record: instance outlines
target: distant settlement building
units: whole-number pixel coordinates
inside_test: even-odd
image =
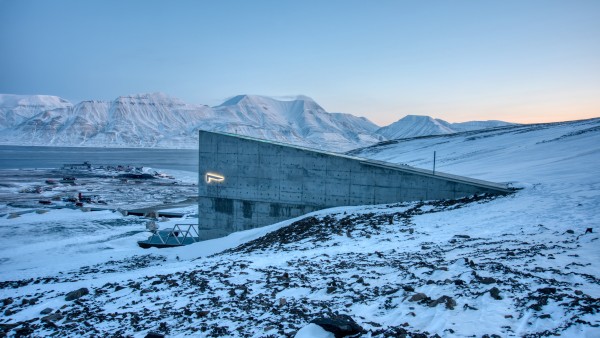
[[[349,156],[232,134],[203,131],[199,131],[199,195],[198,204],[200,236],[204,239],[221,237],[234,232],[268,225],[318,210],[338,206],[362,205],[438,199],[453,199],[481,193],[502,194],[510,192],[505,185],[453,175],[430,171],[407,166]]]

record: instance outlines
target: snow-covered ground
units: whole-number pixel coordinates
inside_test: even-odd
[[[56,210],[0,219],[0,307],[0,328],[10,336],[24,335],[97,336],[145,336],[150,330],[173,336],[232,336],[265,337],[296,336],[328,336],[309,322],[316,318],[347,314],[363,327],[363,337],[415,336],[480,337],[484,335],[504,337],[536,336],[600,337],[600,255],[598,213],[600,202],[600,119],[566,123],[512,127],[390,142],[354,152],[360,156],[430,168],[436,150],[438,171],[507,183],[523,189],[511,195],[495,197],[477,196],[454,201],[433,201],[333,208],[266,227],[237,233],[224,238],[175,249],[139,249],[135,242],[143,237],[144,220],[109,211],[88,213],[71,210]],[[76,300],[65,300],[67,293],[85,287],[89,293]],[[161,228],[184,221],[160,222]]]

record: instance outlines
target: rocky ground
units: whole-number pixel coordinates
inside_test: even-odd
[[[169,269],[160,251],[37,278],[0,282],[1,299],[0,336],[143,336],[152,331],[168,336],[191,335],[210,337],[292,337],[313,319],[349,315],[362,327],[362,337],[511,336],[537,337],[563,335],[592,336],[599,331],[600,298],[596,298],[599,278],[587,269],[597,257],[584,257],[590,248],[599,244],[597,230],[552,228],[541,223],[527,223],[501,229],[478,230],[460,223],[465,215],[484,212],[490,205],[500,209],[515,198],[515,194],[499,197],[475,196],[458,200],[420,202],[356,208],[306,217],[256,239],[208,257],[179,262]]]

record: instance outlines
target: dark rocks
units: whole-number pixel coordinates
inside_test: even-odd
[[[409,292],[414,292],[414,288],[412,286],[408,285],[403,285],[402,287],[404,291]]]
[[[12,304],[14,302],[13,298],[9,297],[4,299],[3,298],[2,302],[4,306],[6,306]]]
[[[41,318],[42,321],[45,322],[53,322],[61,320],[63,317],[63,315],[61,313],[57,312],[58,313],[54,313]]]
[[[556,288],[548,287],[546,288],[540,288],[536,291],[543,294],[548,295],[556,293]]]
[[[43,315],[47,315],[51,313],[52,313],[53,309],[51,308],[46,308],[44,309],[39,313]]]
[[[495,279],[491,277],[482,277],[478,280],[482,283],[485,284],[491,284],[496,283],[496,279]]]
[[[31,335],[34,331],[29,325],[24,325],[24,326],[20,328],[15,331],[15,336],[18,337],[30,337]]]
[[[493,287],[493,288],[489,290],[490,296],[495,299],[497,300],[501,300],[503,299],[500,295],[500,291],[497,287]]]
[[[463,307],[464,310],[472,310],[476,311],[479,310],[475,307],[468,304],[464,304]]]
[[[149,331],[145,337],[146,338],[163,338],[166,336],[163,334],[154,332],[150,331],[150,333]]]
[[[330,318],[316,318],[310,322],[320,326],[325,330],[333,333],[336,338],[342,338],[347,336],[356,335],[362,332],[363,328],[354,321],[350,316],[341,314]]]
[[[529,306],[529,308],[530,308],[536,311],[541,311],[543,307],[544,306],[548,304],[548,297],[544,296],[542,297],[534,298],[536,301],[536,303]]]
[[[197,310],[196,315],[198,318],[205,317],[211,312],[208,311],[198,311]]]
[[[88,294],[89,294],[89,290],[86,288],[80,288],[80,289],[70,292],[66,294],[65,299],[67,301],[72,301],[80,298]]]
[[[456,301],[452,298],[448,296],[444,295],[437,299],[438,300],[433,300],[429,302],[429,307],[434,307],[440,304],[445,304],[445,307],[450,310],[453,310],[456,305],[457,305]]]
[[[399,327],[392,327],[385,330],[381,330],[375,331],[373,336],[393,337],[404,338],[409,337],[409,332],[405,329],[403,327],[397,326]]]
[[[414,302],[418,302],[423,300],[429,298],[428,296],[423,293],[415,293],[409,300],[409,301]]]

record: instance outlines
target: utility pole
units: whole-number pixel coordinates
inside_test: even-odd
[[[435,171],[436,159],[436,151],[434,151],[433,166],[433,175],[435,175]]]

